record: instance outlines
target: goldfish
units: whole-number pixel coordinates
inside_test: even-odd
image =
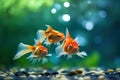
[[[18,51],[14,57],[13,60],[19,59],[21,57],[26,54],[30,53],[31,51],[31,55],[26,58],[26,59],[30,59],[29,60],[33,62],[31,63],[35,63],[38,62],[42,60],[42,64],[46,63],[47,61],[48,63],[48,58],[47,60],[46,56],[52,56],[52,54],[48,54],[48,49],[42,45],[40,41],[38,41],[35,39],[34,38],[35,44],[33,46],[22,43],[19,43],[18,47]]]
[[[80,46],[77,42],[79,41],[75,41],[79,39],[77,37],[74,39],[72,38],[67,28],[66,29],[66,38],[64,40],[62,44],[57,47],[56,48],[55,50],[58,55],[57,57],[59,57],[63,55],[67,55],[67,59],[72,58],[72,55],[76,55],[75,54],[80,57],[85,58],[83,57],[88,55],[87,54],[85,51],[79,52],[79,47],[80,49],[79,45]]]
[[[37,33],[37,40],[39,40],[43,42],[44,40],[44,44],[46,44],[48,46],[54,43],[54,44],[59,45],[60,44],[60,40],[61,42],[65,37],[63,33],[56,30],[51,27],[53,26],[48,25],[44,25],[47,26],[47,30],[38,30]]]

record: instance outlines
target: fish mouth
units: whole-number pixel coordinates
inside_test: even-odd
[[[76,53],[80,50],[78,48],[74,48],[72,51],[74,53]]]

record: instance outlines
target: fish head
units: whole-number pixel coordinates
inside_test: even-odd
[[[66,41],[65,45],[64,46],[65,53],[66,52],[70,54],[73,54],[78,52],[79,51],[79,47],[76,41],[74,40],[69,40],[69,42]]]
[[[57,42],[58,42],[62,41],[65,37],[63,33],[60,32],[56,34],[55,38]]]
[[[46,56],[48,52],[47,48],[45,48],[45,47],[41,45],[42,46],[37,46],[36,49],[36,51],[34,51],[34,55],[36,55],[38,57],[42,57]]]
[[[53,32],[49,34],[48,37],[48,41],[54,43],[54,42],[58,42],[62,41],[65,37],[63,33],[59,32]]]

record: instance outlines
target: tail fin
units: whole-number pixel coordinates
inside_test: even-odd
[[[87,56],[87,53],[84,51],[80,52],[79,52],[76,54],[80,57],[84,58],[84,56]]]
[[[30,50],[30,45],[25,45],[27,44],[20,43],[18,46],[18,51],[14,57],[13,60],[15,60],[30,52],[32,52],[31,48]]]
[[[37,40],[38,40],[42,43],[45,39],[47,36],[45,35],[45,31],[43,30],[38,30],[37,33]]]

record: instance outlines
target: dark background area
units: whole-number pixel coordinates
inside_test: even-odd
[[[33,67],[40,66],[49,68],[54,67],[58,65],[58,67],[74,67],[72,66],[81,67],[119,67],[120,65],[120,49],[119,51],[120,45],[120,16],[119,18],[120,12],[120,1],[118,0],[6,0],[0,0],[0,66],[1,68],[6,67],[12,67],[16,66],[23,67],[29,67],[27,66]],[[83,59],[76,56],[72,56],[74,57],[68,61],[65,56],[58,59],[56,59],[54,54],[50,59],[49,57],[49,62],[44,65],[41,64],[41,62],[33,65],[25,58],[29,55],[26,55],[15,61],[13,61],[13,58],[17,51],[18,43],[22,42],[26,44],[33,45],[34,43],[34,38],[36,38],[36,34],[37,30],[41,29],[45,30],[46,29],[45,24],[49,24],[49,25],[53,26],[53,28],[64,33],[67,26],[73,38],[77,36],[81,37],[80,38],[80,42],[81,46],[80,51],[86,51],[88,55],[87,57]],[[53,44],[50,48],[50,53],[51,53],[55,54],[54,50],[55,46]]]

